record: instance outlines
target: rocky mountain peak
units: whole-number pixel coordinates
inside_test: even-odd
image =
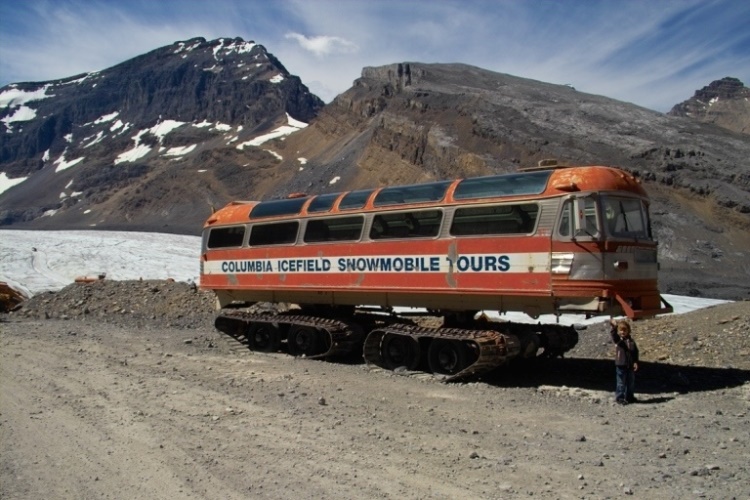
[[[181,219],[186,220],[185,212],[198,213],[197,218],[204,218],[216,201],[243,195],[258,176],[242,176],[241,169],[251,163],[243,149],[258,146],[247,142],[284,126],[287,133],[308,123],[325,104],[261,45],[241,38],[206,39],[199,37],[166,45],[103,70],[52,81],[15,83],[0,89],[0,226],[29,221],[48,227],[59,227],[87,215],[87,227],[102,227],[115,219],[135,221],[144,209],[156,216],[156,204],[161,203],[161,218],[173,211],[176,204],[183,204]],[[220,166],[214,189],[208,191],[195,172],[206,174],[216,163]],[[206,201],[196,205],[193,196],[178,192],[192,181]],[[277,161],[272,155],[258,150],[248,154],[259,156],[264,167]],[[179,174],[181,167],[189,171]]]
[[[261,45],[238,38],[222,38],[210,41],[203,38],[194,38],[156,49],[104,70],[53,81],[16,83],[0,89],[0,170],[12,177],[25,175],[38,168],[46,152],[53,156],[70,147],[69,139],[84,134],[93,138],[100,132],[112,134],[111,126],[119,122],[119,131],[147,128],[165,120],[200,123],[204,121],[242,126],[251,130],[267,127],[273,121],[285,120],[285,112],[297,120],[309,121],[324,104],[314,95],[274,57]],[[113,117],[112,123],[104,117]]]
[[[399,63],[377,67],[364,67],[361,74],[361,79],[368,79],[390,84],[399,89],[403,89],[412,85],[412,76],[414,76],[414,83],[421,79],[425,72],[424,68],[416,68],[412,74],[412,64],[408,63]]]
[[[727,129],[744,134],[750,134],[750,90],[739,79],[732,77],[726,77],[712,82],[708,85],[696,91],[693,97],[674,106],[667,114],[674,116],[688,117],[706,123],[712,123]]]
[[[732,77],[727,77],[712,82],[695,93],[695,98],[699,100],[706,101],[716,98],[745,98],[750,96],[750,91],[739,79]]]

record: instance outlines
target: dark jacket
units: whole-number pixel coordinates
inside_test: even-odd
[[[613,341],[616,346],[615,361],[616,366],[622,366],[632,370],[633,364],[639,362],[639,352],[635,341],[630,337],[623,339],[618,335],[616,327],[613,327],[610,332]]]

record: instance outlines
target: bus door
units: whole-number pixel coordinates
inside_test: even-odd
[[[594,194],[570,196],[563,201],[553,236],[551,258],[551,279],[555,293],[591,295],[591,281],[602,281],[604,274],[604,261],[602,257],[602,232],[598,198]]]

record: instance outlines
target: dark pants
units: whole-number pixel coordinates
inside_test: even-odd
[[[634,371],[625,366],[616,366],[616,399],[619,400],[630,402],[634,401],[635,377]]]

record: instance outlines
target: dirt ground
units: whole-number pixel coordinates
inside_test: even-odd
[[[476,498],[750,498],[750,328],[750,302],[738,302],[666,319],[639,322],[634,330],[645,360],[637,378],[639,403],[626,406],[613,405],[614,368],[604,326],[581,331],[581,344],[565,358],[508,367],[468,382],[446,384],[425,374],[387,372],[358,362],[338,363],[293,358],[285,354],[251,353],[240,343],[213,330],[209,320],[176,313],[137,315],[137,295],[127,309],[107,292],[114,305],[104,306],[89,293],[88,313],[59,314],[63,307],[74,310],[63,294],[41,296],[23,310],[0,318],[0,499],[260,498],[435,499]],[[164,296],[162,287],[141,284],[143,295]],[[159,301],[142,299],[143,308]]]

